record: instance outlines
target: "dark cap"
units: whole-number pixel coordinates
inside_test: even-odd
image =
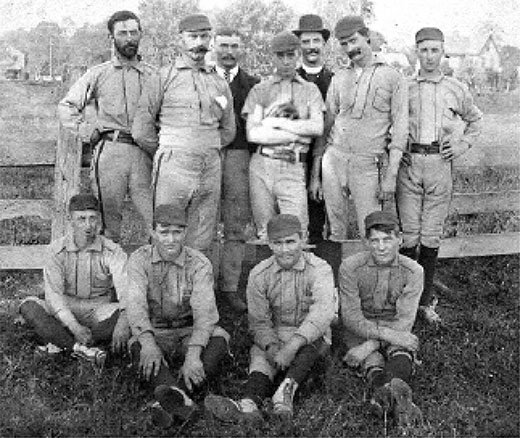
[[[186,213],[184,209],[174,206],[170,204],[164,204],[156,207],[154,213],[154,223],[155,225],[159,224],[163,226],[175,225],[185,227],[187,226],[187,222]]]
[[[366,216],[365,221],[365,231],[369,230],[376,225],[387,225],[399,227],[399,222],[397,216],[392,213],[384,211],[376,211]]]
[[[99,201],[91,194],[79,194],[71,197],[69,204],[69,212],[78,211],[92,210],[100,212],[100,208]]]
[[[269,240],[272,240],[289,236],[302,231],[301,223],[297,217],[293,215],[289,214],[280,214],[271,218],[267,225],[267,232]]]
[[[441,30],[437,28],[429,27],[428,27],[420,29],[416,34],[415,37],[416,44],[426,40],[435,40],[444,42],[444,36]]]
[[[295,34],[289,31],[282,31],[274,36],[271,42],[271,49],[273,53],[284,52],[299,49],[301,44],[299,39]]]
[[[345,37],[349,37],[354,34],[354,33],[367,28],[362,17],[358,16],[347,16],[340,19],[336,24],[334,31],[335,37],[338,39]]]
[[[292,32],[299,37],[303,32],[317,32],[321,33],[325,41],[329,40],[330,34],[330,30],[323,27],[323,23],[321,17],[317,15],[312,14],[308,14],[300,17],[299,22],[299,28]]]
[[[187,16],[180,21],[179,26],[179,32],[190,31],[211,30],[212,27],[207,16],[202,14],[194,14]]]

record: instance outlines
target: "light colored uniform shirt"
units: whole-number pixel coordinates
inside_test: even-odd
[[[343,323],[347,330],[364,339],[379,339],[379,325],[396,330],[410,332],[414,323],[423,287],[423,269],[418,263],[399,254],[390,266],[381,266],[376,264],[370,252],[362,252],[346,258],[341,265],[339,275],[339,290],[341,311]]]
[[[193,326],[193,330],[188,345],[206,346],[218,322],[219,318],[213,287],[213,274],[211,262],[200,252],[185,246],[175,261],[167,261],[163,259],[155,246],[147,245],[140,248],[130,256],[128,264],[129,287],[128,291],[127,314],[133,335],[138,337],[145,332],[154,333],[154,329],[182,328]]]
[[[129,134],[140,96],[145,83],[156,70],[150,65],[138,60],[130,62],[123,61],[115,55],[112,60],[91,68],[72,86],[66,96],[59,102],[58,109],[60,119],[64,126],[71,128],[75,128],[84,121],[83,111],[89,102],[93,100],[96,102],[97,119],[95,127],[101,131],[119,130]]]
[[[326,104],[327,108],[326,121],[326,130],[331,130],[333,137],[328,139],[329,145],[343,152],[371,156],[382,153],[387,149],[395,148],[405,151],[408,134],[408,93],[406,81],[399,72],[376,59],[370,66],[363,68],[359,75],[353,66],[341,69],[333,76],[327,95]]]
[[[468,88],[462,83],[456,79],[441,74],[432,78],[427,78],[417,75],[409,80],[409,109],[410,113],[409,124],[409,134],[410,142],[428,144],[437,141],[441,143],[455,137],[466,142],[471,145],[481,132],[481,126],[482,112],[473,104],[473,98]],[[464,127],[460,126],[463,121]]]
[[[145,88],[138,107],[132,130],[132,134],[137,143],[154,150],[158,147],[205,151],[212,148],[219,149],[231,143],[236,134],[235,117],[233,107],[233,99],[228,84],[215,71],[213,67],[206,66],[197,70],[190,67],[183,58],[178,57],[174,66],[163,67]]]
[[[274,255],[263,261],[253,268],[250,274],[247,287],[247,297],[249,320],[249,328],[254,337],[255,344],[263,350],[270,344],[279,342],[279,331],[291,331],[304,337],[310,344],[328,333],[335,312],[334,293],[334,281],[331,267],[323,260],[310,253],[304,252],[298,262],[290,269],[283,269],[276,261]]]
[[[305,120],[314,117],[322,117],[325,110],[323,99],[317,86],[313,83],[306,81],[298,75],[295,75],[291,82],[284,81],[279,75],[273,75],[273,77],[254,86],[251,90],[242,109],[242,114],[246,119],[249,114],[253,114],[257,105],[260,105],[264,110],[264,117],[266,117],[265,112],[271,105],[279,103],[285,103],[292,102],[298,111],[299,119]],[[300,151],[305,152],[309,149],[309,145],[303,145]]]
[[[81,251],[74,242],[73,235],[70,234],[51,243],[49,247],[49,258],[44,269],[45,295],[45,300],[51,311],[61,321],[66,325],[75,319],[68,305],[69,299],[86,300],[96,300],[100,302],[114,302],[114,287],[120,306],[124,307],[124,295],[127,289],[126,263],[127,259],[126,254],[119,245],[102,236],[97,236],[94,242]]]

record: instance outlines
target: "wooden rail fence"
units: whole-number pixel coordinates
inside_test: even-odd
[[[43,219],[52,219],[52,239],[63,235],[67,228],[66,217],[67,200],[74,194],[79,193],[82,145],[78,135],[66,129],[57,126],[56,117],[41,121],[28,126],[25,114],[9,118],[9,108],[0,106],[0,130],[12,135],[0,135],[0,173],[6,167],[47,166],[54,166],[55,185],[54,190],[54,199],[0,199],[0,221],[25,216],[38,216]],[[520,232],[508,232],[496,234],[472,234],[445,239],[442,244],[439,256],[445,258],[520,253]],[[451,205],[451,212],[462,214],[485,213],[501,211],[520,211],[520,191],[516,190],[510,191],[475,193],[455,193]],[[0,269],[42,269],[46,256],[46,245],[30,245],[8,246],[0,246]],[[362,243],[358,241],[352,241],[348,252],[360,251]],[[505,162],[502,164],[511,166],[518,163]]]

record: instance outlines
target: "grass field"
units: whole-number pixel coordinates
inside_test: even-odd
[[[88,365],[64,356],[48,358],[35,355],[36,339],[25,326],[17,324],[17,305],[25,296],[42,294],[42,274],[37,271],[0,271],[0,436],[30,436],[55,437],[78,436],[316,436],[370,437],[401,436],[399,431],[370,416],[366,407],[362,382],[339,362],[339,352],[334,352],[325,367],[304,386],[297,395],[294,428],[284,428],[268,419],[262,427],[256,429],[218,423],[202,412],[184,424],[177,424],[167,430],[155,429],[149,419],[150,394],[137,380],[127,361],[111,358],[101,374]],[[440,261],[438,277],[450,290],[439,290],[440,308],[445,324],[435,330],[418,321],[415,330],[421,340],[419,358],[422,363],[417,370],[414,386],[415,399],[425,417],[424,428],[403,431],[406,436],[429,437],[516,437],[520,435],[519,341],[519,257],[514,255]],[[520,127],[515,125],[519,98],[517,93],[501,100],[484,96],[478,101],[487,116],[483,142],[478,147],[478,156],[486,158],[496,145],[518,148]],[[222,324],[233,334],[232,349],[235,357],[226,367],[220,383],[213,391],[234,397],[239,396],[246,378],[248,340],[245,318],[233,318],[229,308],[221,306]],[[52,194],[52,168],[33,169],[0,169],[0,198],[50,198]],[[520,189],[518,166],[497,168],[486,165],[477,170],[460,168],[455,174],[455,190],[471,192]],[[447,235],[482,232],[518,231],[520,227],[517,210],[483,215],[452,215],[447,224]],[[33,218],[18,218],[0,222],[0,245],[39,243],[48,243],[50,236],[49,223]],[[125,241],[140,239],[142,230],[126,218]]]

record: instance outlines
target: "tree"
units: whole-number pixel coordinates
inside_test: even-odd
[[[295,14],[293,10],[280,0],[274,0],[267,4],[261,0],[235,0],[228,6],[217,13],[215,19],[217,27],[230,27],[238,29],[242,33],[245,47],[245,55],[244,64],[247,69],[257,74],[265,75],[271,72],[271,56],[269,48],[270,41],[275,34],[287,29],[288,24],[294,20]]]
[[[178,29],[178,25],[181,18],[189,14],[199,12],[198,4],[198,0],[142,0],[139,4],[139,14],[142,24],[144,34],[141,46],[141,52],[145,57],[147,61],[159,66],[164,65],[171,61],[178,51],[179,34]]]
[[[513,46],[507,45],[501,48],[502,72],[502,76],[505,83],[505,87],[507,91],[509,91],[516,88],[518,84],[518,70],[520,66],[520,48]]]

